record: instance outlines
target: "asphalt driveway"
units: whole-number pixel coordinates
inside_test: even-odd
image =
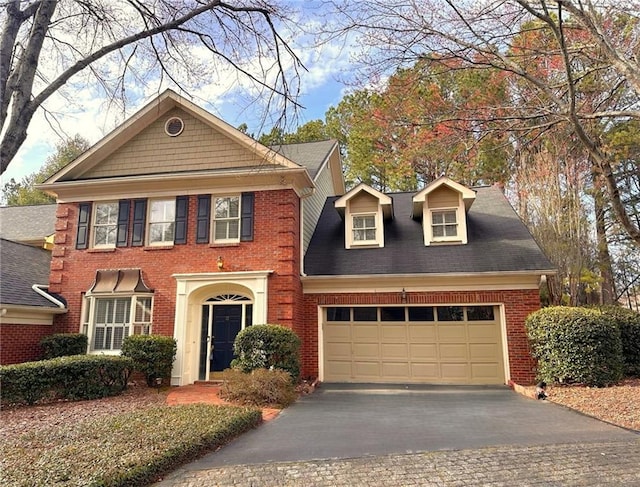
[[[637,434],[585,416],[549,402],[529,399],[513,392],[507,387],[348,385],[323,384],[314,394],[304,397],[273,420],[245,434],[220,450],[182,467],[170,477],[193,470],[201,470],[230,465],[245,465],[277,462],[359,457],[440,450],[456,450],[508,445],[529,446],[566,443],[610,442],[639,439]]]

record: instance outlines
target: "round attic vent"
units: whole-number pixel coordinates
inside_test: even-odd
[[[177,117],[169,118],[165,124],[165,130],[166,134],[173,137],[177,136],[181,134],[184,128],[184,124],[183,120]]]

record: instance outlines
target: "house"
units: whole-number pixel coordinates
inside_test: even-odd
[[[363,184],[346,192],[337,142],[324,141],[267,148],[174,92],[166,91],[84,154],[40,186],[59,200],[48,290],[65,298],[69,312],[55,318],[56,332],[86,332],[91,353],[118,353],[124,337],[134,332],[175,336],[178,349],[171,382],[178,386],[206,379],[230,365],[234,337],[243,327],[275,322],[291,328],[301,337],[303,374],[327,381],[486,384],[533,381],[534,374],[523,324],[527,314],[539,308],[538,282],[553,269],[501,193],[494,188],[469,189],[443,177],[417,193],[383,194]]]

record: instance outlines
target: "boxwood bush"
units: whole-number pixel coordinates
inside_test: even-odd
[[[622,351],[624,367],[624,372],[626,376],[633,376],[640,377],[640,313],[634,311],[620,306],[605,306],[598,308],[601,312],[613,318],[620,330],[622,345]]]
[[[123,356],[131,358],[133,361],[135,369],[144,375],[148,386],[152,386],[156,384],[157,378],[161,381],[170,377],[177,350],[177,344],[175,339],[171,337],[160,335],[133,335],[126,337],[123,341],[121,351]]]
[[[594,309],[563,307],[548,307],[532,313],[526,320],[526,329],[532,348],[532,354],[538,361],[538,378],[547,382],[578,383],[600,387],[618,382],[623,375],[622,343],[619,329],[615,321],[608,315]]]
[[[78,333],[60,333],[46,336],[39,342],[43,352],[43,359],[50,359],[58,357],[86,354],[88,343],[88,336]]]
[[[0,366],[0,385],[2,392],[2,402],[6,404],[33,404],[39,401],[44,402],[57,399],[69,399],[74,400],[99,398],[117,394],[126,388],[134,365],[131,360],[123,357],[98,355],[75,355],[34,362]]]
[[[274,368],[283,370],[289,373],[293,382],[297,382],[300,374],[300,359],[299,355],[300,343],[299,337],[290,329],[281,325],[266,324],[250,326],[239,332],[234,343],[234,352],[237,358],[232,361],[231,366],[245,372],[250,372],[256,369],[267,369]]]

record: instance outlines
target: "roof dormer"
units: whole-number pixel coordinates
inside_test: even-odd
[[[353,248],[384,247],[384,220],[393,219],[392,199],[388,196],[363,183],[361,183],[341,197],[335,203],[335,207],[342,217],[345,225],[345,245],[347,249]]]
[[[443,176],[432,182],[413,197],[413,218],[422,220],[425,245],[452,244],[464,244],[468,243],[467,234],[466,214],[475,199],[474,191]]]

